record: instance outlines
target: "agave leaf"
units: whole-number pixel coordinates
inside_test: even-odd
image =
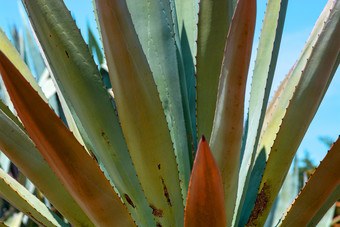
[[[249,217],[256,201],[256,197],[266,163],[267,158],[264,149],[259,149],[257,151],[255,160],[252,169],[248,185],[252,186],[247,189],[241,214],[238,214],[239,219],[238,222],[241,226],[246,224]],[[280,84],[278,88],[275,92],[269,104],[268,105],[264,120],[259,143],[262,144],[263,134],[267,132],[268,123],[275,117],[274,111],[279,107],[278,102],[281,98],[282,94],[286,91],[286,86],[292,74],[293,67],[287,75],[286,75],[284,79]],[[272,129],[268,128],[268,132]]]
[[[28,67],[23,60],[20,55],[10,41],[6,36],[2,29],[0,27],[0,51],[2,51],[10,60],[25,78],[38,93],[47,103],[47,100],[41,89],[37,83]]]
[[[27,65],[28,63],[27,52],[25,46],[22,30],[18,31],[17,27],[14,25],[13,24],[11,31],[11,37],[13,41],[13,44],[16,49],[19,53],[22,58]]]
[[[80,131],[83,135],[84,143],[93,145],[93,152],[104,168],[105,173],[117,189],[121,196],[129,211],[134,217],[138,224],[143,223],[146,225],[153,223],[152,211],[148,205],[138,179],[129,154],[115,109],[97,68],[87,46],[80,33],[69,11],[61,0],[54,1],[40,0],[23,0],[24,4],[29,15],[33,27],[48,61],[52,74],[55,78],[56,83],[66,102]],[[88,137],[90,142],[86,141]]]
[[[0,100],[0,128],[2,129],[0,132],[0,148],[20,170],[23,173],[41,190],[48,199],[56,208],[59,211],[68,219],[68,221],[74,225],[89,226],[93,226],[92,223],[71,196],[44,159],[26,133],[19,125],[14,120],[18,121],[16,118]],[[31,160],[28,163],[27,160]]]
[[[198,25],[197,52],[196,76],[197,82],[197,123],[198,135],[207,135],[207,140],[209,141],[213,124],[215,110],[216,104],[218,83],[221,70],[221,64],[223,57],[223,49],[224,49],[232,14],[232,0],[201,0],[200,3]]]
[[[45,226],[67,226],[60,218],[46,207],[46,206],[19,183],[0,168],[0,196],[6,199],[16,207],[32,218],[36,223]]]
[[[66,102],[64,97],[61,91],[60,90],[58,85],[56,85],[57,94],[64,114],[67,124],[70,130],[79,142],[81,145],[85,146],[88,152],[94,150],[93,145],[88,137],[87,132],[86,134],[85,130],[76,114],[72,114],[70,109]]]
[[[31,57],[30,59],[32,62],[34,69],[36,73],[36,79],[38,82],[40,78],[43,74],[45,70],[45,64],[41,55],[31,34],[29,25],[26,18],[26,14],[24,9],[21,3],[20,4],[18,0],[18,7],[21,18],[22,21],[24,26],[27,43],[28,52]]]
[[[185,201],[189,183],[191,170],[190,165],[190,159],[189,155],[193,153],[191,137],[187,139],[187,134],[181,92],[178,59],[178,53],[175,42],[175,32],[171,22],[173,21],[172,17],[171,6],[169,0],[149,1],[143,0],[135,1],[127,1],[128,8],[130,12],[135,29],[148,62],[159,93],[160,100],[161,100],[173,143],[177,160],[182,192],[184,201]]]
[[[285,115],[286,109],[298,83],[301,77],[303,69],[305,68],[309,58],[320,34],[323,28],[324,23],[329,15],[329,11],[333,4],[330,0],[325,7],[322,13],[317,21],[311,34],[297,62],[293,67],[286,77],[285,81],[286,85],[282,84],[284,90],[277,95],[273,97],[273,99],[269,105],[266,114],[264,122],[264,127],[261,133],[261,140],[258,145],[257,152],[258,153],[262,150],[264,150],[266,155],[266,159],[268,159],[270,149],[273,144],[274,140],[279,129],[281,124],[282,119]]]
[[[1,168],[6,172],[8,172],[10,168],[11,159],[10,161],[1,151],[0,153],[0,168]]]
[[[269,0],[267,6],[263,22],[255,64],[252,81],[248,113],[249,120],[248,125],[248,132],[245,146],[240,169],[240,176],[236,209],[238,210],[236,218],[236,224],[238,223],[247,191],[252,168],[248,167],[253,165],[255,155],[265,113],[269,96],[279,51],[288,1],[289,0]],[[257,192],[256,188],[252,194],[256,196]],[[249,188],[252,190],[253,186]]]
[[[186,1],[178,0],[174,0],[175,2],[176,9],[177,13],[178,28],[180,33],[180,37],[182,42],[182,46],[183,50],[191,52],[186,54],[192,57],[196,56],[197,51],[196,53],[197,46],[196,42],[197,38],[197,24],[198,20],[199,2],[198,0],[184,0]],[[192,58],[191,61],[195,63],[195,59]]]
[[[174,0],[170,0],[170,4],[172,15],[175,44],[176,46],[177,60],[178,66],[180,87],[181,91],[182,103],[184,115],[186,131],[187,131],[188,146],[190,146],[189,150],[190,154],[189,153],[190,169],[192,169],[194,154],[197,149],[197,141],[196,118],[196,109],[195,98],[189,102],[189,93],[187,81],[186,68],[184,62],[184,56],[180,40],[176,8]],[[192,85],[193,88],[191,89],[194,95],[196,92],[194,81]],[[189,75],[194,75],[193,73]]]
[[[244,103],[245,88],[246,84],[254,34],[256,15],[256,1],[240,0],[235,11],[231,24],[226,44],[222,66],[217,99],[215,116],[211,135],[210,144],[222,176],[224,191],[227,221],[230,227],[233,217],[237,192],[242,134],[243,129]]]
[[[160,225],[168,225],[179,226],[183,225],[183,219],[184,211],[178,173],[176,160],[169,131],[157,90],[152,74],[136,33],[133,27],[133,23],[125,1],[109,0],[98,0],[96,3],[102,33],[104,48],[116,102],[125,138],[134,164],[143,189],[151,207],[156,221]]]
[[[4,223],[6,226],[13,227],[20,227],[22,223],[24,215],[24,213],[22,212],[17,212],[19,213],[15,213],[9,217],[8,217]]]
[[[333,219],[336,207],[336,206],[335,202],[331,207],[325,214],[324,212],[324,215],[319,222],[315,225],[308,224],[308,226],[313,226],[320,227],[327,226],[331,226],[335,225],[331,222],[333,222]]]
[[[222,179],[217,165],[206,140],[203,136],[198,146],[198,151],[195,159],[189,187],[188,196],[185,211],[184,226],[188,227],[227,226],[224,204],[224,197]],[[206,212],[208,211],[214,211],[212,212]]]
[[[95,18],[96,24],[97,24],[97,28],[98,32],[101,45],[103,48],[103,44],[101,32],[100,25],[97,12],[95,0],[92,0],[93,10]]]
[[[196,118],[196,107],[195,100],[196,96],[195,79],[194,77],[195,71],[192,59],[190,56],[190,64],[185,64],[184,61],[185,52],[182,48],[178,22],[177,9],[176,10],[175,0],[170,0],[170,7],[172,16],[172,20],[174,35],[176,49],[177,61],[178,66],[180,87],[181,91],[182,103],[184,113],[185,125],[187,133],[188,143],[190,147],[189,152],[190,164],[191,170],[193,164],[194,154],[197,149],[197,141]],[[186,80],[190,78],[193,80],[190,83]],[[191,96],[189,102],[189,95]],[[189,69],[189,72],[185,71]],[[190,86],[190,89],[187,88]]]
[[[188,101],[188,113],[185,113],[190,115],[190,120],[191,128],[193,136],[194,153],[197,148],[197,138],[196,115],[196,87],[195,68],[197,52],[197,26],[198,20],[199,0],[171,0],[169,4],[176,5],[173,8],[173,17],[175,29],[175,34],[179,39],[176,43],[181,55],[183,63],[184,73],[180,72],[180,76],[182,89],[182,97],[187,96]],[[186,114],[186,121],[189,121]],[[187,111],[185,107],[183,111]]]
[[[322,220],[326,213],[330,212],[329,211],[335,203],[340,197],[340,183],[327,199],[309,222],[308,225],[309,226],[315,226],[322,221],[319,220]]]
[[[100,47],[99,44],[95,38],[95,37],[89,25],[90,24],[87,24],[88,38],[88,44],[90,52],[93,54],[93,50],[95,50],[99,64],[102,65],[104,62],[104,57]]]
[[[5,55],[0,51],[0,71],[17,112],[32,139],[41,153],[59,178],[79,205],[95,225],[100,226],[104,225],[135,226],[133,221],[120,199],[95,162],[87,153],[53,111],[39,96]],[[94,198],[93,195],[101,195]]]
[[[250,225],[261,225],[265,220],[277,194],[282,184],[284,178],[289,168],[289,166],[302,139],[321,102],[330,80],[333,76],[334,69],[340,49],[340,44],[337,38],[340,34],[340,11],[339,13],[340,2],[332,1],[333,5],[330,10],[328,19],[323,25],[323,29],[319,36],[308,60],[302,72],[301,78],[290,101],[281,125],[271,150],[264,173],[255,205],[248,223]]]
[[[273,143],[289,102],[294,92],[296,86],[301,76],[301,72],[311,54],[312,48],[316,43],[318,35],[322,30],[322,25],[325,20],[331,6],[330,2],[329,2],[320,16],[303,50],[299,59],[286,76],[275,93],[267,108],[260,136],[259,144],[257,148],[256,156],[249,181],[249,185],[254,187],[248,187],[245,201],[247,202],[243,205],[242,210],[240,224],[245,225],[255,204],[256,197],[265,166],[268,158],[270,149]]]
[[[233,13],[237,5],[238,0],[232,0],[233,11]]]
[[[22,124],[18,119],[3,102],[4,101],[0,100],[0,108],[1,112],[11,119],[22,131],[26,132],[23,125]]]
[[[271,210],[268,218],[266,221],[265,227],[267,227],[276,226],[276,225],[279,221],[286,210],[294,200],[297,195],[299,191],[299,175],[298,162],[296,157],[295,156],[294,162],[291,167],[290,171],[287,175],[284,182]]]
[[[305,66],[319,35],[323,28],[323,24],[327,17],[332,3],[330,0],[325,7],[325,9],[320,16],[303,50],[299,59],[286,76],[275,93],[267,108],[263,124],[257,149],[256,156],[252,170],[251,176],[249,182],[253,187],[248,187],[245,201],[247,202],[243,206],[241,215],[241,225],[246,223],[254,206],[258,190],[263,173],[269,154],[270,149],[273,144],[280,126],[287,107],[301,76],[302,71]]]
[[[340,160],[340,140],[338,139],[334,144],[324,159],[317,168],[291,206],[286,212],[281,224],[282,227],[287,226],[292,226],[293,224],[297,226],[306,226],[319,209],[321,208],[323,204],[338,186],[340,182],[340,178],[339,174],[340,168],[339,164]]]

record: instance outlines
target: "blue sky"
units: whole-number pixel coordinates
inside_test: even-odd
[[[272,90],[274,91],[284,76],[298,58],[305,43],[318,17],[327,1],[325,0],[290,0],[288,6],[286,18],[277,67]],[[336,139],[340,133],[340,104],[339,100],[340,94],[340,76],[339,71],[334,77],[333,81],[303,141],[298,151],[298,157],[303,157],[305,151],[308,151],[315,164],[318,164],[326,154],[328,149],[318,138],[321,136],[327,136]],[[87,38],[86,24],[89,23],[94,30],[96,26],[94,18],[91,0],[65,0],[65,2],[74,17],[86,40]],[[0,0],[0,26],[9,37],[10,26],[15,25],[22,27],[20,16],[18,9],[18,2],[14,0]],[[255,56],[256,46],[258,42],[262,20],[265,10],[266,0],[258,0],[258,11],[255,38],[255,43],[253,56]]]

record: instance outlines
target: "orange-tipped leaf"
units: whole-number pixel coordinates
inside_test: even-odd
[[[15,67],[0,50],[0,71],[15,108],[27,131],[33,141],[51,167],[80,206],[93,222],[97,226],[135,226],[134,222],[112,187],[96,163],[88,154],[49,106],[40,98],[38,94],[29,84]]]
[[[207,141],[203,136],[198,146],[198,150],[195,159],[190,182],[185,212],[184,227],[226,226],[226,219],[224,203],[224,198],[221,174],[220,173],[210,149]]]

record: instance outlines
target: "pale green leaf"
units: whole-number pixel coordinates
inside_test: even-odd
[[[80,131],[83,135],[84,143],[93,145],[92,151],[103,166],[106,174],[116,187],[129,211],[139,223],[148,223],[152,219],[151,210],[148,205],[138,179],[129,154],[115,109],[92,57],[70,13],[62,1],[56,1],[40,0],[38,1],[27,0],[23,1],[30,18],[31,22],[48,62],[56,83],[66,102]],[[85,141],[87,137],[91,142]]]

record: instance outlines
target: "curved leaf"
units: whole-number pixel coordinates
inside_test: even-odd
[[[340,160],[340,140],[338,139],[334,144],[323,160],[317,168],[304,187],[298,196],[287,211],[281,223],[282,227],[295,225],[298,226],[306,226],[312,218],[322,206],[327,199],[338,186],[340,182],[340,178],[339,174],[340,168],[339,164]]]
[[[267,4],[260,37],[251,84],[251,89],[248,112],[248,132],[240,169],[240,176],[236,209],[237,209],[236,223],[238,223],[240,218],[245,222],[247,221],[248,217],[241,217],[244,200],[247,194],[251,193],[251,196],[256,197],[257,189],[253,190],[252,189],[257,187],[249,187],[250,192],[247,192],[251,173],[259,138],[265,114],[274,74],[282,36],[288,0],[269,0]],[[247,200],[247,202],[253,200]],[[244,205],[249,206],[249,204]]]
[[[47,103],[47,100],[41,89],[31,73],[31,72],[28,67],[23,60],[20,55],[10,41],[6,36],[2,29],[0,27],[0,51],[2,51],[10,60],[25,78],[31,85]]]
[[[60,0],[51,1],[47,0],[23,0],[24,4],[29,15],[31,22],[49,65],[56,84],[60,90],[59,95],[64,98],[71,112],[86,145],[91,144],[90,153],[94,153],[105,173],[117,189],[122,199],[126,205],[129,211],[136,220],[138,224],[143,223],[146,225],[153,223],[152,211],[149,207],[134,168],[126,145],[117,114],[112,101],[105,87],[100,74],[82,36],[65,4]]]
[[[333,207],[335,203],[340,197],[340,183],[336,188],[331,194],[328,198],[323,204],[321,208],[320,208],[309,222],[308,225],[311,226],[315,226],[322,220],[326,213],[328,213],[331,208],[332,210],[332,205]]]
[[[149,1],[143,0],[136,1],[132,0],[128,0],[127,3],[137,34],[153,75],[168,125],[173,143],[179,170],[180,184],[182,189],[183,199],[185,201],[189,183],[191,170],[190,165],[190,156],[193,152],[191,136],[188,139],[187,135],[181,91],[179,72],[178,53],[175,41],[175,29],[171,22],[173,22],[171,10],[172,10],[168,0]]]
[[[62,226],[66,227],[67,225],[55,214],[50,210],[38,199],[33,195],[23,186],[10,176],[0,169],[0,196],[3,197],[24,213],[29,216],[38,224],[45,226]]]
[[[225,226],[227,226],[224,204],[224,200],[222,180],[218,167],[211,152],[207,141],[203,136],[198,146],[197,154],[195,159],[190,182],[187,201],[185,211],[184,226],[187,227]]]
[[[226,212],[229,227],[233,218],[237,192],[242,134],[243,129],[244,103],[245,90],[251,53],[256,19],[256,1],[239,0],[230,28],[226,44],[219,85],[218,92],[215,115],[210,141],[210,145],[222,175],[224,191]]]
[[[175,29],[176,36],[180,39],[175,41],[182,56],[183,66],[184,71],[180,73],[180,77],[182,89],[182,97],[187,97],[188,103],[188,109],[184,108],[184,109],[190,117],[190,122],[185,123],[190,123],[193,139],[194,153],[197,149],[197,144],[196,109],[196,87],[195,68],[197,52],[197,26],[198,20],[199,0],[170,0],[170,4],[175,5],[172,10],[173,10],[173,17]],[[186,114],[186,121],[189,118]]]
[[[83,147],[78,142],[71,133],[53,111],[39,96],[4,54],[0,51],[0,71],[17,112],[32,139],[41,153],[79,205],[89,217],[94,224],[100,226],[108,225],[135,226],[135,225],[120,199],[93,159],[88,155]]]
[[[255,205],[248,223],[250,225],[261,225],[265,220],[280,188],[299,145],[322,100],[326,90],[333,75],[334,69],[340,49],[340,44],[337,39],[340,35],[340,2],[336,1],[332,1],[332,7],[329,13],[329,17],[323,25],[322,31],[319,35],[308,60],[302,72],[301,78],[290,101],[281,125],[273,144],[263,176]]]
[[[197,84],[196,82],[197,100],[197,125],[198,135],[206,135],[209,142],[213,123],[216,104],[218,84],[221,70],[221,64],[223,59],[224,49],[228,32],[232,14],[232,0],[201,0],[200,3],[198,23],[197,51],[196,76]]]
[[[89,226],[93,226],[93,224],[78,205],[60,181],[39,152],[24,130],[18,126],[14,120],[16,118],[0,100],[0,129],[0,148],[20,170],[23,174],[31,180],[54,206],[60,212],[68,219],[68,221],[74,225]]]
[[[140,181],[156,220],[156,224],[162,225],[179,226],[183,225],[183,219],[184,211],[178,173],[176,160],[172,143],[168,127],[162,106],[152,74],[136,33],[125,1],[111,0],[97,0],[96,3],[102,34],[105,52],[116,103],[122,127],[127,144]]]

